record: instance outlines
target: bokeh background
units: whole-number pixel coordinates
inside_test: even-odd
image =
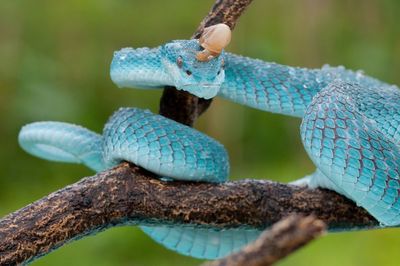
[[[82,166],[48,162],[29,156],[17,146],[17,134],[23,124],[39,120],[56,120],[76,123],[100,132],[108,116],[120,106],[136,106],[157,112],[161,91],[121,90],[113,85],[109,77],[109,65],[114,51],[123,47],[155,46],[172,39],[189,38],[211,6],[214,0],[168,0],[66,0],[62,1],[42,0],[30,1],[0,1],[0,217],[92,173]],[[341,65],[367,73],[390,83],[400,84],[400,0],[296,0],[255,0],[240,20],[233,34],[233,40],[228,50],[240,54],[291,65],[319,68],[322,64]],[[225,144],[230,154],[233,178],[266,178],[285,182],[309,174],[314,168],[303,149],[299,136],[299,120],[246,108],[217,98],[195,126]],[[158,245],[135,227],[120,227],[66,245],[32,264],[38,265],[198,265],[200,261],[176,254]],[[283,261],[279,265],[398,265],[400,258],[400,230],[390,229],[363,232],[337,233],[324,236]]]

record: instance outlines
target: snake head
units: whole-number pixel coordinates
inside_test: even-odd
[[[224,80],[225,76],[223,65],[224,52],[208,61],[199,61],[196,57],[197,53],[203,50],[199,43],[199,41],[194,39],[195,40],[178,40],[167,43],[161,47],[160,51],[161,55],[161,62],[166,72],[171,78],[173,83],[178,89],[183,90],[202,98],[209,99],[217,95]]]

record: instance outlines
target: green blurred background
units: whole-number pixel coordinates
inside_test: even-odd
[[[39,120],[56,120],[77,123],[100,132],[108,116],[120,106],[136,106],[157,112],[160,91],[120,90],[109,79],[109,66],[113,51],[128,46],[156,46],[169,40],[190,37],[214,1],[114,0],[12,1],[2,0],[0,5],[0,215],[2,216],[92,173],[82,166],[53,163],[34,158],[23,152],[17,145],[17,135],[20,127],[26,123]],[[400,84],[400,0],[296,0],[255,0],[239,22],[228,50],[240,54],[297,66],[318,67],[324,64],[341,65],[354,69],[363,69],[366,73],[391,83]],[[314,168],[303,149],[299,136],[299,120],[249,109],[217,98],[195,126],[224,143],[230,154],[233,178],[266,178],[281,181],[289,181],[310,173]],[[200,261],[175,254],[158,245],[136,228],[124,227],[110,230],[69,244],[37,261],[33,265],[197,265]],[[400,229],[330,234],[319,239],[283,261],[280,265],[398,265],[400,260]]]

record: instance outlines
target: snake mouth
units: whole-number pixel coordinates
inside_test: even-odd
[[[202,84],[197,83],[195,84],[186,84],[179,87],[179,89],[183,90],[195,95],[196,96],[201,98],[208,99],[215,97],[218,93],[220,88],[220,85],[212,84]]]
[[[219,85],[208,83],[194,83],[192,84],[188,83],[190,84],[185,84],[181,86],[182,88],[189,87],[196,87],[203,88],[201,87],[208,88],[218,88],[221,86]]]

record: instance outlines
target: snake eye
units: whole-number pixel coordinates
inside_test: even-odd
[[[181,68],[182,68],[183,64],[183,60],[182,57],[178,56],[180,57],[178,57],[176,62],[178,67]]]
[[[220,69],[217,73],[218,76],[221,72],[221,71]]]
[[[190,70],[187,70],[186,73],[189,77],[192,73]]]

